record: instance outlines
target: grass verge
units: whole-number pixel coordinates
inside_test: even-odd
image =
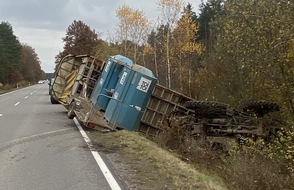
[[[126,181],[130,189],[139,189],[143,190],[152,189],[197,189],[213,189],[218,190],[226,188],[220,179],[214,176],[207,175],[198,171],[191,165],[183,161],[173,152],[163,149],[153,142],[136,132],[121,131],[108,133],[104,133],[97,131],[91,131],[89,135],[90,135],[94,145],[97,150],[106,154],[110,159],[122,178]]]

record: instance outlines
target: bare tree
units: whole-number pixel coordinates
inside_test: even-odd
[[[164,24],[168,25],[169,28],[167,33],[166,40],[166,51],[167,71],[167,75],[166,80],[167,78],[167,84],[168,88],[171,88],[171,69],[170,52],[171,48],[170,47],[170,43],[171,33],[174,29],[179,18],[180,12],[181,9],[183,4],[182,0],[159,0],[158,5],[159,9],[161,10],[162,22],[164,22]]]
[[[137,60],[138,48],[140,44],[144,43],[145,40],[146,42],[146,37],[149,31],[149,22],[148,20],[142,11],[136,10],[131,8],[127,6],[123,6],[117,10],[117,18],[118,16],[120,22],[119,24],[118,33],[120,37],[124,43],[124,50],[126,55],[127,53],[127,43],[130,42],[133,46],[134,47],[133,52],[134,55],[133,60],[136,64]]]

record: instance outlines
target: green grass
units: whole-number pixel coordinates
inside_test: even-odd
[[[106,153],[116,167],[122,169],[119,172],[122,178],[134,189],[181,189],[209,189],[214,190],[227,189],[220,179],[214,176],[205,174],[198,171],[191,165],[183,161],[173,152],[163,149],[153,142],[136,132],[121,131],[108,133],[103,133],[96,131],[92,131],[90,135],[97,150]]]
[[[0,90],[0,94],[3,94],[11,91],[13,90]]]

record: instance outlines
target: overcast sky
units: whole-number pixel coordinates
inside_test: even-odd
[[[89,26],[102,36],[105,40],[115,33],[116,27],[118,21],[116,17],[116,10],[123,5],[125,5],[144,12],[148,19],[155,20],[160,14],[157,5],[158,0],[0,0],[0,21],[8,22],[12,25],[14,33],[19,39],[20,42],[27,44],[34,48],[41,62],[41,67],[46,73],[50,73],[54,72],[54,65],[55,57],[63,48],[62,37],[65,36],[67,27],[72,24],[73,20],[80,20]],[[193,9],[197,14],[201,0],[182,0],[185,4],[189,3],[192,4]]]

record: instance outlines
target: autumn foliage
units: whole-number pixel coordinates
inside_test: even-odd
[[[94,29],[79,20],[75,20],[67,29],[63,39],[65,49],[56,56],[57,60],[68,54],[88,54],[95,55],[102,59],[106,59],[108,55],[121,54],[130,58],[136,63],[151,69],[158,80],[158,83],[187,95],[197,100],[208,100],[224,102],[237,107],[250,100],[263,100],[275,102],[282,108],[279,117],[285,121],[285,127],[270,145],[252,144],[242,150],[237,148],[229,158],[222,160],[224,164],[222,169],[237,175],[231,176],[227,174],[228,179],[238,180],[236,176],[245,175],[247,189],[275,189],[288,188],[287,184],[277,180],[268,181],[271,177],[277,179],[281,177],[286,183],[293,174],[293,163],[294,99],[294,5],[293,1],[284,0],[280,1],[256,0],[210,0],[201,4],[199,13],[197,16],[190,4],[186,5],[180,0],[158,0],[159,18],[152,21],[147,19],[144,12],[125,5],[120,7],[116,12],[118,22],[116,34],[107,41],[101,39]],[[7,23],[1,22],[0,27],[0,83],[13,84],[21,80],[30,81],[36,81],[42,74],[38,58],[33,49],[27,45],[22,45],[13,34],[12,27]],[[277,172],[260,175],[256,174],[259,180],[264,181],[264,185],[256,185],[250,171],[242,163],[251,164],[249,168],[256,172],[263,167],[270,166],[268,171]],[[242,189],[240,185],[232,184],[233,187]],[[228,167],[233,165],[238,168]],[[281,168],[285,170],[284,174]]]
[[[25,44],[21,44],[17,37],[13,34],[13,30],[11,25],[7,22],[2,22],[0,25],[0,82],[4,85],[9,85],[16,86],[16,84],[34,83],[41,79],[44,79],[45,73],[41,69],[40,62],[38,56],[33,48]]]
[[[88,55],[95,55],[96,49],[98,45],[98,34],[87,25],[83,22],[79,20],[74,20],[73,22],[67,29],[65,37],[63,38],[62,39],[64,43],[64,50],[58,54],[56,58],[60,59],[69,54],[75,55],[79,55],[83,54]]]
[[[198,17],[189,4],[185,6],[176,0],[159,0],[158,3],[161,16],[152,27],[145,42],[139,46],[136,56],[136,63],[143,65],[151,69],[158,79],[159,84],[183,93],[198,100],[209,100],[225,102],[238,107],[251,100],[264,100],[278,103],[282,109],[277,117],[283,119],[285,127],[280,131],[270,144],[261,141],[253,142],[241,147],[237,147],[231,151],[229,155],[224,155],[220,158],[202,147],[197,147],[197,142],[191,147],[191,140],[188,136],[180,137],[176,134],[172,134],[171,141],[180,140],[171,147],[171,143],[167,143],[167,148],[186,154],[190,153],[189,161],[193,160],[197,166],[214,167],[211,171],[223,177],[233,189],[288,189],[293,188],[293,150],[294,144],[293,139],[294,103],[294,80],[293,76],[294,58],[294,30],[293,26],[294,14],[294,4],[290,1],[272,1],[262,0],[258,1],[210,0],[200,6],[200,13]],[[118,51],[133,59],[134,50],[130,48],[125,51]],[[124,45],[137,44],[130,38],[126,38]],[[118,18],[122,23],[124,14],[120,14]],[[135,11],[128,7],[124,7],[124,10]],[[118,49],[124,46],[117,42]],[[173,11],[180,7],[181,11]],[[124,22],[123,24],[127,25],[132,23]]]

